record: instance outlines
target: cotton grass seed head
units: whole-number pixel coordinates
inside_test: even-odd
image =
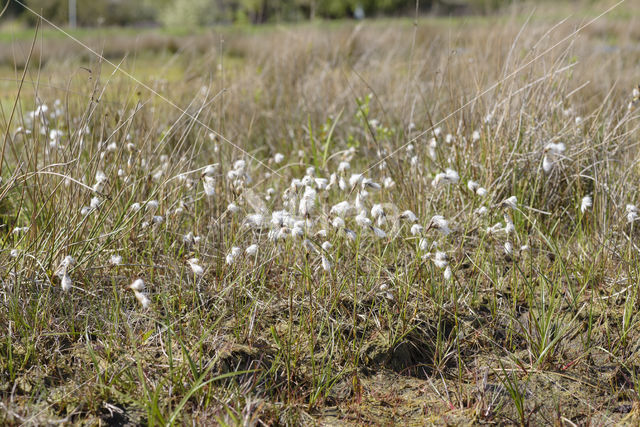
[[[204,271],[203,267],[199,265],[199,259],[197,258],[192,258],[188,260],[186,260],[195,276],[199,276],[203,275]]]
[[[372,221],[366,216],[366,212],[362,210],[355,218],[356,223],[361,227],[364,228],[369,227],[372,225]]]
[[[159,202],[156,200],[149,200],[146,204],[146,210],[152,212],[158,209],[159,205]]]
[[[449,282],[452,278],[452,271],[450,267],[451,266],[447,266],[443,274],[445,281]]]
[[[328,258],[324,256],[321,256],[321,261],[323,270],[326,272],[330,272],[332,267],[332,265]]]
[[[510,256],[511,255],[513,254],[513,246],[508,240],[506,243],[505,241],[504,248],[505,254]]]
[[[235,262],[237,257],[240,255],[241,251],[242,250],[238,247],[232,247],[230,252],[227,254],[226,259],[226,263],[227,265],[231,265]]]
[[[559,155],[563,153],[566,149],[566,147],[564,143],[549,143],[545,146],[544,151],[546,153],[550,153],[554,155]]]
[[[134,290],[134,293],[135,297],[140,304],[144,309],[148,308],[150,304],[150,299],[144,293],[137,291]]]
[[[553,167],[553,163],[547,155],[544,155],[543,158],[542,168],[545,173],[550,173]]]
[[[345,226],[345,222],[341,217],[337,217],[333,219],[331,223],[334,228],[344,228]]]
[[[590,208],[592,207],[592,200],[591,196],[587,195],[582,198],[581,205],[580,209],[583,214]]]
[[[141,291],[145,289],[145,282],[143,281],[144,280],[139,278],[135,280],[129,285],[129,289],[133,290],[134,291]]]
[[[72,281],[68,273],[65,272],[62,277],[61,280],[61,289],[66,292],[70,290],[72,287],[73,282]]]
[[[436,267],[441,268],[445,268],[448,264],[448,258],[446,253],[444,252],[439,251],[434,255],[432,260],[436,266]]]
[[[380,239],[386,238],[387,235],[385,231],[377,227],[373,226],[371,228],[375,236]]]
[[[428,228],[433,228],[437,230],[444,235],[447,235],[451,233],[451,229],[449,228],[449,224],[447,220],[441,215],[435,215],[431,218],[430,223]]]
[[[206,176],[206,174],[203,178],[203,189],[206,196],[211,197],[215,195],[215,178],[211,176]]]
[[[516,196],[512,196],[508,198],[504,200],[503,200],[502,204],[507,207],[512,209],[516,209],[518,205],[518,201]]]
[[[406,210],[400,214],[399,218],[408,222],[413,223],[417,221],[418,219],[416,215],[411,211],[410,210]]]

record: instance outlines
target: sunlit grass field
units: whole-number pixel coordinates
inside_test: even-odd
[[[79,424],[98,425],[370,425],[374,424],[629,425],[640,423],[639,211],[640,151],[638,146],[640,31],[635,2],[546,6],[522,5],[490,17],[424,18],[180,30],[84,29],[65,35],[43,23],[38,31],[5,25],[0,36],[0,176],[0,423],[6,425]]]

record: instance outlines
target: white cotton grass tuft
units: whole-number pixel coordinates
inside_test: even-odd
[[[640,219],[640,217],[638,214],[638,209],[635,205],[629,204],[627,204],[626,207],[627,216],[627,221],[628,223],[632,223]]]
[[[377,219],[380,217],[384,217],[385,215],[384,210],[381,204],[374,204],[372,207],[370,212],[373,219]]]
[[[141,292],[146,288],[145,283],[142,278],[138,278],[131,283],[128,288],[134,292],[135,297],[141,306],[146,309],[150,304],[150,300],[145,293]]]
[[[140,292],[134,290],[134,293],[135,297],[140,304],[144,309],[148,308],[150,304],[150,300],[145,293]]]
[[[554,155],[559,155],[563,153],[566,149],[566,147],[564,143],[549,143],[544,147],[544,152],[546,152],[550,153]]]
[[[444,235],[447,235],[451,233],[451,229],[449,228],[449,224],[447,220],[441,215],[435,215],[431,218],[428,229],[433,228],[437,230]]]
[[[244,224],[246,226],[254,228],[260,228],[264,226],[265,224],[265,219],[263,215],[258,213],[254,213],[256,214],[250,214],[245,217]]]
[[[379,190],[383,187],[381,185],[368,178],[364,178],[362,181],[361,185],[363,190]]]
[[[428,148],[428,152],[431,159],[435,161],[437,158],[437,154],[436,149],[438,145],[436,140],[435,138],[431,138],[429,142]],[[411,161],[412,166],[416,166],[418,162],[418,157],[414,155]]]
[[[29,227],[27,226],[25,227],[15,227],[12,231],[13,234],[17,235],[22,233],[26,233],[29,229]]]
[[[415,236],[420,234],[422,233],[424,228],[422,225],[418,224],[413,224],[410,230],[411,234]]]
[[[227,265],[232,265],[240,254],[242,250],[238,247],[232,247],[230,252],[227,255],[225,260]]]
[[[361,227],[364,228],[369,227],[372,225],[372,221],[366,216],[366,212],[362,210],[355,218],[356,223]]]
[[[357,237],[357,235],[353,230],[346,228],[342,228],[343,231],[348,239],[352,241],[356,241]]]
[[[518,201],[516,196],[510,196],[510,197],[504,200],[503,200],[502,204],[509,208],[514,209],[516,209],[518,205]]]
[[[55,274],[57,275],[61,282],[61,289],[66,292],[72,288],[73,283],[71,278],[67,270],[75,264],[75,260],[72,256],[68,255],[62,261],[58,267]]]
[[[476,190],[476,194],[481,197],[487,196],[488,192],[485,188],[481,187],[480,187]]]
[[[593,203],[592,198],[591,196],[587,195],[588,196],[584,196],[581,201],[581,205],[580,209],[583,214],[590,208],[591,208]]]
[[[197,258],[192,258],[188,260],[187,261],[192,271],[195,276],[202,276],[204,273],[204,269],[199,263],[199,259]]]
[[[442,269],[448,266],[448,258],[446,253],[439,251],[438,251],[432,259],[432,260],[436,266],[437,267]]]
[[[316,202],[317,193],[316,190],[309,186],[307,186],[301,199],[299,205],[299,213],[302,217],[306,217],[308,218],[314,213]]]
[[[387,235],[385,231],[377,227],[373,226],[371,228],[375,236],[380,239],[386,238]]]
[[[475,209],[474,211],[474,215],[478,217],[481,217],[487,214],[488,213],[488,209],[486,206],[482,206],[480,207]]]
[[[330,272],[332,267],[332,265],[328,258],[323,255],[321,258],[322,267],[325,272]]]
[[[486,232],[489,235],[493,235],[506,231],[501,222],[499,222],[491,226],[487,227]]]
[[[121,264],[122,264],[123,259],[122,256],[115,254],[111,256],[109,262],[112,265],[117,266]]]
[[[549,156],[545,155],[543,157],[543,161],[542,166],[545,173],[550,173],[553,167],[553,163],[549,158]]]
[[[418,219],[416,215],[410,210],[406,210],[400,214],[399,218],[408,222],[413,223],[417,221]]]
[[[322,230],[318,230],[314,235],[315,237],[322,238],[327,238],[328,234],[328,233],[326,229],[320,229]]]
[[[93,190],[97,192],[102,192],[108,180],[107,176],[102,171],[98,171],[96,172],[95,183],[93,187]]]
[[[98,197],[93,197],[90,202],[90,208],[93,210],[97,209],[101,204],[101,199]]]
[[[208,177],[212,177],[216,175],[219,165],[217,162],[216,164],[212,164],[208,165],[203,169],[202,174],[203,175]]]
[[[344,219],[343,219],[340,217],[335,217],[331,222],[332,226],[339,229],[342,228],[344,228],[346,224],[345,223]]]
[[[145,289],[145,283],[143,279],[137,278],[139,279],[134,280],[129,286],[129,290],[130,289],[134,291],[141,291]]]
[[[206,196],[210,197],[214,196],[216,191],[215,188],[215,178],[210,176],[205,175],[203,178],[203,188]]]
[[[562,154],[566,149],[565,143],[549,143],[545,145],[543,152],[544,153],[542,166],[545,173],[550,173],[554,166],[556,161],[562,158]]]
[[[357,185],[361,184],[362,181],[364,177],[363,178],[363,174],[352,174],[350,178],[349,179],[349,185],[352,189],[353,188]]]
[[[351,166],[349,162],[345,161],[341,161],[343,162],[340,162],[337,168],[337,170],[339,173],[343,173],[349,170]]]
[[[327,189],[330,181],[325,178],[314,178],[313,181],[317,190],[322,191],[328,190]]]
[[[356,211],[356,212],[361,213],[364,211],[366,211],[366,207],[364,203],[364,199],[368,196],[366,192],[358,192],[355,199],[354,203],[354,207]]]
[[[507,233],[505,234],[510,234],[515,232],[515,227],[513,222],[509,215],[506,214],[504,215],[505,223],[506,224],[504,230]]]
[[[341,218],[345,218],[347,216],[351,213],[353,208],[352,208],[351,204],[347,201],[342,201],[331,207],[330,212],[330,214]]]
[[[285,158],[285,156],[281,153],[276,153],[274,156],[273,161],[274,159],[274,163],[279,164],[283,162]]]
[[[303,228],[297,225],[290,230],[290,234],[295,237],[301,238],[305,236],[305,232]],[[285,239],[287,234],[289,230],[285,227],[282,227],[280,231],[279,239]]]
[[[459,180],[459,175],[454,169],[447,168],[444,172],[438,173],[432,181],[432,186],[436,187],[441,184],[456,184]]]
[[[159,206],[159,202],[156,200],[149,200],[146,204],[146,210],[149,211],[153,211],[157,210]]]
[[[452,278],[452,271],[450,266],[447,266],[443,274],[445,281],[449,282]]]
[[[183,235],[183,236],[182,240],[185,245],[191,245],[195,244],[195,237],[193,233],[194,232],[188,232],[187,234]]]
[[[252,244],[245,249],[245,254],[249,256],[254,256],[257,254],[259,247],[257,244]]]
[[[342,191],[346,191],[348,188],[346,181],[344,178],[345,177],[340,177],[338,181],[338,186]]]
[[[506,255],[511,256],[513,253],[513,245],[508,241],[504,243],[504,250]]]
[[[70,290],[72,286],[72,281],[69,275],[65,272],[62,277],[61,280],[61,289],[66,292]]]

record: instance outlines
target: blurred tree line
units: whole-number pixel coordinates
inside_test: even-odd
[[[223,23],[260,23],[303,20],[319,18],[332,19],[358,17],[411,15],[415,10],[415,0],[76,0],[77,22],[82,26],[111,25],[160,25],[182,27]],[[442,13],[455,13],[486,12],[501,6],[509,0],[419,0],[420,12],[429,12],[435,9]],[[48,19],[60,24],[67,24],[69,0],[22,0],[31,8],[43,14]],[[12,2],[11,13],[33,24],[37,18],[32,14],[24,10],[16,3]]]

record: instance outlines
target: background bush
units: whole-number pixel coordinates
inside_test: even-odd
[[[196,25],[210,25],[218,23],[259,23],[291,21],[319,18],[337,19],[353,17],[356,10],[360,9],[368,16],[394,15],[411,15],[415,9],[415,2],[403,0],[214,0],[139,0],[135,1],[117,0],[95,0],[93,1],[78,1],[77,12],[78,25],[84,26],[107,25],[139,25],[160,24],[172,27],[186,27]],[[465,0],[456,2],[424,0],[419,2],[421,12],[435,11],[446,14],[453,13],[483,13],[498,9],[510,1],[506,0]],[[58,24],[65,24],[68,20],[68,0],[26,0],[27,5]],[[36,19],[34,15],[23,11],[22,15],[30,24],[34,24]],[[20,13],[19,6],[13,13]]]

